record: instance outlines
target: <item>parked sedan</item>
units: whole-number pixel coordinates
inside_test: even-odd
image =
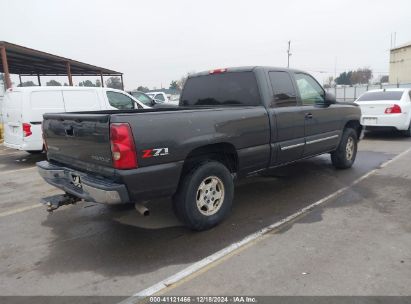
[[[401,131],[405,136],[410,137],[411,135],[411,89],[400,88],[396,89],[385,89],[368,91],[360,96],[355,102],[360,106],[362,114],[361,123],[368,130],[376,130],[389,129]]]
[[[151,107],[156,104],[156,103],[152,97],[142,92],[138,91],[134,91],[130,92],[130,94],[139,101],[145,105],[149,107]]]

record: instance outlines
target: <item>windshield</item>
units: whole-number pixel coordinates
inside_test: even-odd
[[[136,98],[136,99],[142,103],[147,106],[151,106],[152,104],[152,99],[148,96],[145,94],[141,92],[131,92],[131,95]]]
[[[403,91],[380,91],[378,92],[368,92],[359,97],[357,101],[374,101],[393,100],[400,100],[403,94]]]

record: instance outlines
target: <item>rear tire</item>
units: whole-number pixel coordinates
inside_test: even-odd
[[[357,132],[351,128],[345,128],[343,132],[341,140],[339,145],[337,149],[331,153],[331,157],[332,163],[336,169],[344,169],[351,168],[355,160],[357,152],[358,142]]]
[[[173,207],[177,217],[190,229],[200,231],[209,229],[220,223],[223,219],[227,217],[231,210],[234,192],[234,186],[233,179],[230,172],[222,163],[215,161],[206,161],[201,163],[184,176],[181,181],[178,190],[173,199]]]

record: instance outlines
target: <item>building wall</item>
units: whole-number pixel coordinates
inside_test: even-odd
[[[390,50],[390,60],[389,81],[391,83],[411,83],[411,45],[405,47],[397,49]]]

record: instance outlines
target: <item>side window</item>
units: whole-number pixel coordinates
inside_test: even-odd
[[[110,105],[120,110],[129,109],[134,109],[134,102],[130,97],[118,92],[108,91],[106,92]]]
[[[316,103],[324,103],[324,92],[321,86],[317,82],[314,78],[309,75],[301,73],[297,73],[295,76],[298,89],[300,93],[301,98],[303,105],[312,105]]]
[[[411,89],[409,92],[410,102],[411,100]]]
[[[288,107],[297,105],[296,94],[290,75],[286,72],[269,72],[269,76],[273,91],[273,98],[271,106],[274,107]]]
[[[161,101],[163,101],[164,103],[165,100],[163,95],[161,94],[156,94],[154,98],[155,99]]]

